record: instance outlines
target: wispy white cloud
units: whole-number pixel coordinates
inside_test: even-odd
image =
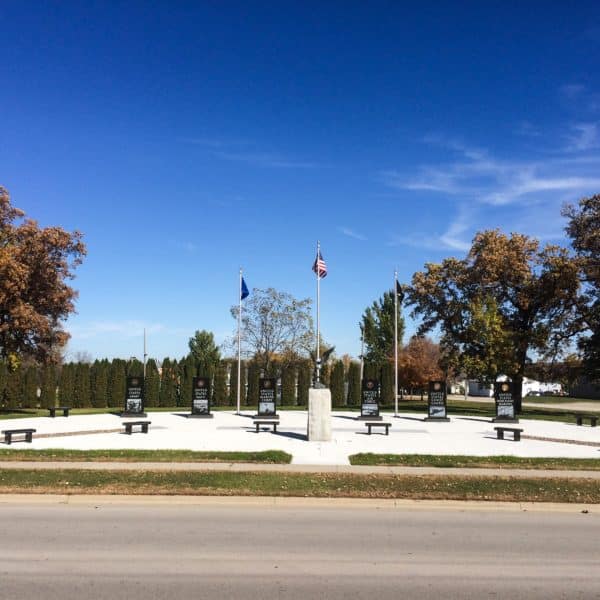
[[[170,240],[169,243],[170,246],[176,249],[181,250],[189,254],[195,254],[198,249],[197,244],[191,241],[187,240]]]
[[[274,168],[295,168],[310,169],[320,167],[317,163],[301,161],[290,159],[277,154],[250,151],[244,152],[215,151],[213,154],[214,156],[224,160],[242,162],[259,167]]]
[[[380,179],[388,188],[399,191],[421,193],[432,202],[448,201],[448,224],[445,230],[437,232],[398,234],[389,241],[390,245],[404,245],[432,250],[447,250],[466,251],[470,248],[473,235],[477,230],[498,226],[511,231],[524,231],[544,241],[551,241],[564,238],[564,223],[561,219],[560,207],[565,202],[600,191],[600,120],[590,119],[571,124],[562,137],[554,133],[554,144],[550,144],[550,136],[526,124],[520,124],[524,134],[531,138],[527,143],[536,138],[541,141],[538,150],[528,147],[526,158],[502,158],[484,148],[470,145],[461,140],[438,134],[424,136],[422,142],[447,150],[447,156],[439,162],[424,163],[411,171],[397,169],[380,172]],[[591,95],[585,85],[573,84],[563,88],[562,93],[574,100],[584,98],[588,101]]]
[[[563,85],[559,87],[559,92],[563,97],[567,99],[572,100],[579,98],[586,92],[586,86],[582,84],[578,83],[569,83]]]
[[[567,136],[568,142],[567,151],[582,152],[600,147],[600,130],[598,122],[586,122],[584,123],[578,123],[572,126],[572,132]]]
[[[266,152],[258,149],[258,144],[249,140],[211,137],[188,137],[179,139],[179,141],[205,148],[208,153],[214,157],[222,160],[240,162],[263,168],[291,168],[310,169],[324,166],[314,162],[299,160],[288,157],[276,152]]]
[[[518,135],[536,138],[541,136],[542,132],[540,128],[529,121],[525,120],[519,123],[515,129],[515,133]]]
[[[184,143],[206,147],[206,148],[217,149],[230,148],[240,146],[247,146],[253,144],[249,140],[229,138],[205,137],[183,137],[178,140]]]
[[[476,208],[462,203],[458,208],[458,213],[442,233],[436,233],[431,231],[425,232],[414,233],[407,235],[395,235],[388,243],[389,246],[407,246],[432,250],[450,250],[463,252],[467,252],[471,245],[471,240],[469,234],[477,212]]]
[[[400,171],[384,171],[381,175],[383,182],[390,187],[401,190],[438,192],[445,195],[471,199],[477,202],[493,205],[507,205],[517,203],[539,203],[546,192],[566,192],[576,195],[592,192],[600,187],[600,175],[593,161],[573,161],[561,156],[540,160],[507,160],[496,158],[479,148],[471,149],[452,143],[449,149],[460,154],[459,159],[437,165],[422,165],[415,174],[408,175]],[[590,149],[595,141],[599,132],[588,129],[581,131],[577,141],[580,149]]]
[[[116,337],[121,339],[139,337],[143,335],[143,330],[146,330],[147,335],[159,333],[179,335],[186,332],[182,329],[170,328],[161,323],[147,323],[137,320],[125,320],[119,321],[107,320],[105,321],[95,321],[77,325],[73,325],[67,329],[72,336],[72,341],[84,340],[101,337]]]
[[[362,241],[366,241],[367,237],[361,234],[356,232],[348,227],[341,226],[337,228],[339,232],[340,232],[344,235],[351,238]]]
[[[579,82],[562,85],[559,89],[559,93],[565,105],[572,110],[576,110],[579,115],[583,112],[596,113],[600,110],[600,93]]]

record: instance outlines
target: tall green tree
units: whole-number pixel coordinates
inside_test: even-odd
[[[22,386],[23,370],[19,367],[14,369],[8,368],[5,390],[5,404],[7,408],[19,408],[21,404]]]
[[[294,364],[284,364],[281,373],[281,384],[282,388],[281,393],[282,396],[281,401],[282,405],[287,406],[292,406],[297,404],[296,391],[296,378],[297,366]]]
[[[582,284],[581,292],[577,300],[577,312],[574,322],[574,331],[579,332],[579,345],[583,355],[583,366],[588,376],[596,380],[600,380],[600,198],[600,194],[581,199],[577,205],[567,205],[563,211],[563,215],[569,219],[566,230],[576,254],[576,262]]]
[[[189,354],[185,359],[181,360],[179,364],[180,380],[180,391],[179,404],[177,405],[184,406],[191,405],[192,398],[193,380],[194,377],[199,375],[196,361],[193,355]]]
[[[41,372],[40,395],[39,401],[42,408],[48,408],[56,406],[57,379],[56,366],[49,364],[44,366]]]
[[[90,368],[90,377],[91,387],[90,394],[92,407],[101,408],[108,406],[108,398],[109,374],[110,364],[106,358],[102,360],[96,360]]]
[[[5,392],[7,383],[8,375],[9,369],[8,371],[8,366],[6,361],[0,358],[0,407],[5,407]]]
[[[145,407],[159,407],[160,377],[157,365],[155,359],[148,359],[146,366],[146,373],[144,395]]]
[[[394,290],[384,292],[382,297],[375,301],[364,312],[361,323],[361,328],[364,337],[365,351],[365,360],[379,366],[383,365],[386,361],[394,358],[394,332],[395,322],[394,317],[395,307]],[[401,298],[398,298],[397,306],[398,322],[398,347],[401,347],[404,330],[404,320],[401,313]]]
[[[90,366],[86,363],[77,363],[75,367],[74,399],[75,402],[74,407],[78,407],[82,408],[91,406],[90,374]]]
[[[39,382],[38,381],[38,369],[34,366],[29,366],[23,369],[22,389],[21,398],[21,408],[35,408],[38,404],[38,394],[37,396]]]
[[[113,359],[110,369],[108,406],[115,408],[123,408],[125,403],[126,385],[126,361],[119,359]]]
[[[385,405],[390,405],[394,403],[394,367],[392,361],[388,361],[382,365],[380,371],[380,402]]]
[[[342,361],[339,360],[334,363],[330,378],[330,387],[332,403],[332,406],[336,407],[340,407],[345,404],[344,391],[344,366]]]
[[[161,407],[173,407],[177,406],[178,399],[179,375],[177,361],[172,361],[168,358],[164,358],[162,365],[160,395],[159,395]]]
[[[566,249],[550,245],[541,248],[537,240],[521,234],[506,235],[497,230],[478,232],[466,259],[447,258],[439,264],[427,263],[424,271],[415,274],[408,292],[408,302],[414,307],[413,316],[422,318],[418,333],[423,334],[437,327],[442,333],[441,345],[445,354],[461,361],[460,357],[476,355],[480,350],[481,340],[472,338],[473,307],[489,298],[494,300],[502,327],[513,350],[510,362],[497,367],[512,379],[516,392],[516,409],[520,411],[522,382],[525,368],[532,352],[545,356],[558,352],[573,316],[579,285],[577,268]]]
[[[201,364],[214,367],[221,360],[221,354],[219,348],[215,342],[213,333],[205,330],[197,331],[188,341],[189,350],[196,364]]]
[[[360,368],[360,364],[354,361],[350,363],[348,370],[348,405],[355,406],[359,406],[361,402],[361,387]]]
[[[222,406],[226,404],[227,400],[227,384],[226,380],[227,376],[227,364],[223,361],[219,361],[216,367],[215,372],[213,388],[213,397],[212,401],[214,406]]]
[[[297,404],[300,406],[308,406],[308,401],[309,389],[311,384],[312,376],[312,366],[310,361],[305,359],[298,362],[298,373],[297,396]]]
[[[248,377],[248,387],[246,401],[246,405],[251,406],[258,405],[259,389],[259,381],[261,369],[255,361],[250,361],[248,364],[247,379]]]
[[[73,407],[74,403],[75,370],[73,363],[67,363],[62,365],[60,373],[58,396],[59,405]]]
[[[143,377],[144,372],[144,368],[143,364],[138,358],[132,357],[127,363],[127,377]]]

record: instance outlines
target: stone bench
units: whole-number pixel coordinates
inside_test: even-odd
[[[595,427],[597,426],[598,416],[596,415],[575,413],[574,415],[576,419],[576,423],[579,427],[583,425],[584,418],[590,421],[590,425],[591,427]]]
[[[524,430],[519,428],[503,427],[494,427],[494,429],[497,433],[497,439],[505,439],[503,434],[507,431],[512,432],[514,441],[516,442],[520,441],[521,433]]]
[[[273,432],[277,433],[277,425],[280,424],[278,420],[269,419],[271,420],[260,420],[256,419],[253,421],[256,428],[256,433],[259,433],[259,427],[262,425],[272,426],[273,428]]]
[[[24,439],[17,441],[24,441],[30,443],[32,442],[32,434],[37,430],[32,428],[27,428],[23,429],[18,429],[4,430],[1,432],[4,436],[4,440],[6,444],[11,444],[13,435],[25,435]]]
[[[373,426],[374,427],[385,427],[385,435],[389,435],[389,429],[392,423],[379,421],[374,421],[372,422],[365,422],[365,425],[368,429],[368,435],[371,435]]]
[[[151,421],[131,421],[123,423],[125,429],[125,433],[131,435],[133,431],[133,427],[140,427],[141,433],[148,433],[148,427]]]
[[[56,411],[62,411],[64,417],[68,417],[71,407],[61,406],[59,407],[50,407],[48,408],[50,417],[55,418],[56,414]]]

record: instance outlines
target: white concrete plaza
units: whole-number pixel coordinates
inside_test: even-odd
[[[0,430],[33,427],[37,430],[31,444],[18,442],[8,445],[2,444],[1,448],[26,449],[62,448],[69,449],[180,449],[218,451],[240,451],[283,450],[291,454],[295,464],[348,465],[348,455],[361,452],[409,454],[456,454],[486,456],[505,455],[536,457],[600,458],[600,447],[569,443],[565,440],[600,443],[600,428],[548,421],[522,420],[516,426],[524,430],[522,435],[560,439],[566,442],[532,440],[524,438],[519,442],[495,439],[494,423],[479,417],[451,416],[451,422],[426,422],[422,414],[402,413],[397,419],[391,414],[382,413],[384,421],[392,423],[389,436],[385,436],[382,429],[374,430],[373,435],[366,435],[366,426],[351,412],[334,412],[332,419],[332,442],[306,442],[307,411],[281,411],[277,434],[270,431],[255,432],[250,410],[238,416],[234,412],[216,411],[213,419],[188,419],[183,408],[181,412],[148,412],[148,418],[152,423],[148,434],[136,433],[129,435],[121,433],[124,420],[113,414],[9,419],[0,421]],[[120,430],[104,433],[91,433],[97,430]],[[55,434],[50,437],[40,437],[48,434]]]

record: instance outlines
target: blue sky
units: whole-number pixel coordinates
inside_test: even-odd
[[[544,242],[565,243],[560,205],[600,191],[600,12],[598,2],[437,2],[409,5],[399,2],[34,2],[3,0],[0,4],[0,131],[0,183],[10,190],[14,204],[44,224],[82,230],[90,252],[73,283],[80,293],[76,314],[67,323],[70,355],[83,350],[97,357],[142,355],[142,327],[147,327],[149,354],[158,357],[183,355],[194,329],[210,329],[221,343],[236,329],[228,308],[236,302],[238,268],[243,265],[248,287],[274,287],[300,297],[314,296],[315,283],[311,268],[318,238],[330,273],[322,284],[322,331],[340,353],[360,353],[358,323],[365,307],[392,285],[395,266],[404,283],[427,262],[464,254],[475,231],[494,227],[536,235]]]

